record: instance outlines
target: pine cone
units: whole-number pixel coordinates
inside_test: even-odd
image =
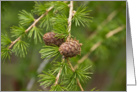
[[[62,45],[61,43],[61,46],[59,48],[60,53],[66,58],[69,57],[73,57],[79,54],[80,54],[81,50],[81,48],[82,44],[80,43],[79,42],[79,41],[71,39],[71,40],[68,41],[63,43]]]
[[[54,36],[57,35],[53,32],[49,32],[45,34],[44,33],[43,39],[46,45],[52,46],[55,45],[60,46],[64,41],[65,43],[65,39],[63,38],[59,38]]]

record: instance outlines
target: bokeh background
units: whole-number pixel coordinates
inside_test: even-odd
[[[74,9],[79,6],[79,5],[84,4],[88,7],[89,10],[92,10],[90,14],[93,18],[93,22],[88,26],[90,27],[76,27],[73,23],[72,26],[72,35],[76,37],[82,43],[83,43],[82,49],[81,56],[78,56],[71,59],[74,63],[76,62],[89,52],[90,48],[95,44],[100,41],[102,41],[102,43],[95,51],[91,52],[84,62],[87,60],[92,62],[93,70],[93,74],[91,75],[92,79],[88,81],[86,85],[84,85],[84,89],[87,90],[91,90],[92,88],[96,88],[97,90],[110,91],[125,91],[126,89],[126,27],[122,29],[123,30],[119,32],[113,36],[107,39],[105,39],[105,35],[109,32],[122,26],[126,26],[126,2],[124,1],[82,1],[84,2],[79,1],[75,1],[74,4]],[[28,83],[32,77],[37,79],[36,80],[31,89],[32,91],[42,90],[42,89],[37,81],[38,80],[37,75],[37,69],[42,61],[44,61],[39,57],[41,57],[39,53],[40,50],[44,44],[45,43],[34,44],[34,40],[30,40],[29,43],[30,43],[27,56],[24,58],[17,57],[13,53],[10,60],[6,60],[5,62],[1,61],[1,90],[4,91],[19,91],[26,90]],[[33,1],[2,1],[1,4],[1,33],[6,33],[12,40],[16,39],[9,36],[11,36],[10,29],[13,25],[18,26],[19,21],[18,16],[19,11],[24,10],[28,11],[29,12],[33,9],[34,3]],[[46,71],[49,68],[53,66],[48,63],[47,64],[44,70]],[[46,33],[46,30],[43,31]]]

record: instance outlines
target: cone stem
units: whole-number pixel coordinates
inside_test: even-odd
[[[73,1],[70,1],[70,6],[69,4],[70,9],[69,12],[68,25],[68,31],[69,35],[67,39],[68,41],[70,39],[71,35],[71,23],[72,25],[71,21],[73,16]]]

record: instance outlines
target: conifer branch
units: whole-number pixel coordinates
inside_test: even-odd
[[[73,1],[70,1],[70,6],[69,4],[70,9],[69,12],[68,25],[68,31],[69,35],[67,39],[68,41],[70,39],[71,35],[71,24],[73,23],[71,23],[73,15]]]
[[[70,9],[69,12],[68,25],[68,29],[69,37],[68,35],[67,40],[69,40],[71,36],[71,32],[70,34],[71,28],[71,22],[73,14],[73,1],[70,1],[70,6],[69,4]],[[58,83],[62,70],[62,68],[61,68],[58,73],[56,77],[56,81],[55,81],[54,85],[55,87]],[[65,60],[64,56],[62,56],[62,60],[64,60],[62,62],[66,61]]]
[[[35,23],[33,23],[25,32],[27,33],[29,30],[28,29],[31,29],[32,25],[34,27],[39,20],[45,15],[47,15],[48,12],[44,12],[46,13],[42,15],[36,20],[35,19]],[[35,81],[35,78],[31,78],[31,79],[28,84],[27,89],[30,90]],[[45,65],[44,61],[43,63],[41,63],[37,71],[37,73],[41,73],[42,69],[43,71],[43,66],[45,66]],[[62,67],[59,71],[58,76],[57,74],[55,85],[57,85],[59,80],[60,75],[62,71]],[[51,7],[46,11],[50,11],[53,7]],[[65,3],[69,2],[67,1],[63,2]],[[64,62],[64,61],[63,60],[63,62]]]
[[[67,40],[70,40],[71,34],[71,26],[72,22],[71,24],[72,18],[74,15],[73,13],[76,13],[74,12],[73,11],[73,1],[70,1],[69,7],[70,7],[69,13],[68,24],[68,29],[69,37],[68,35]],[[75,72],[75,70],[72,65],[71,62],[70,63],[67,57],[67,61],[72,71]],[[84,92],[84,90],[81,85],[78,79],[76,79],[79,86],[82,92],[83,90]]]
[[[44,16],[48,14],[49,11],[53,9],[53,6],[51,6],[51,7],[47,9],[45,13],[43,14],[30,25],[25,31],[25,33],[26,33],[38,23]],[[21,39],[21,37],[20,35],[17,39],[12,42],[8,48],[11,49],[14,44]]]
[[[74,67],[74,69],[77,69],[79,64],[83,62],[84,62],[85,59],[88,58],[88,57],[91,53],[92,52],[98,48],[101,44],[103,42],[100,42],[102,41],[98,42],[92,46],[89,52],[82,57]],[[121,31],[125,28],[124,24],[123,26],[121,26],[107,33],[106,36],[107,39],[114,35],[115,34],[119,33]]]
[[[75,72],[75,70],[68,58],[67,57],[67,61],[72,71]],[[80,86],[81,91],[85,91],[84,90],[78,78],[76,78],[76,80],[78,84],[79,88]]]

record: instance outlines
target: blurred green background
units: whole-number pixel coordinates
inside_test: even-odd
[[[90,90],[93,88],[95,88],[101,91],[101,90],[106,91],[125,91],[126,89],[126,29],[125,27],[122,31],[107,39],[105,39],[105,35],[109,32],[117,28],[122,26],[126,26],[126,2],[124,1],[82,1],[84,2],[79,1],[75,1],[74,4],[74,9],[76,9],[79,5],[84,4],[88,7],[88,10],[92,10],[90,14],[93,18],[93,22],[88,26],[90,27],[76,27],[72,22],[72,35],[77,39],[83,44],[82,49],[81,56],[78,56],[71,59],[72,60],[74,64],[86,54],[94,44],[100,41],[104,41],[103,42],[96,50],[89,54],[91,55],[83,62],[86,62],[87,60],[92,62],[93,66],[93,74],[91,75],[92,79],[88,81],[86,85],[84,85],[84,89],[86,90]],[[28,52],[27,56],[24,58],[20,58],[12,54],[11,59],[6,61],[5,62],[1,61],[1,90],[4,91],[11,91],[26,90],[27,85],[30,80],[33,76],[37,80],[38,80],[36,71],[40,64],[43,60],[39,57],[41,57],[39,53],[40,50],[44,44],[45,43],[34,44],[34,40],[29,40],[30,46],[29,44]],[[18,26],[19,21],[18,16],[19,11],[24,10],[28,11],[29,13],[33,9],[34,3],[33,1],[2,1],[1,4],[1,33],[6,33],[12,40],[16,39],[11,37],[10,29],[13,25]],[[39,90],[43,90],[42,89],[37,81],[36,80],[31,90],[35,91]],[[53,67],[52,66],[51,64],[47,64],[45,68],[45,72],[49,67]],[[95,33],[94,37],[91,35]],[[46,33],[46,30],[43,31]]]

